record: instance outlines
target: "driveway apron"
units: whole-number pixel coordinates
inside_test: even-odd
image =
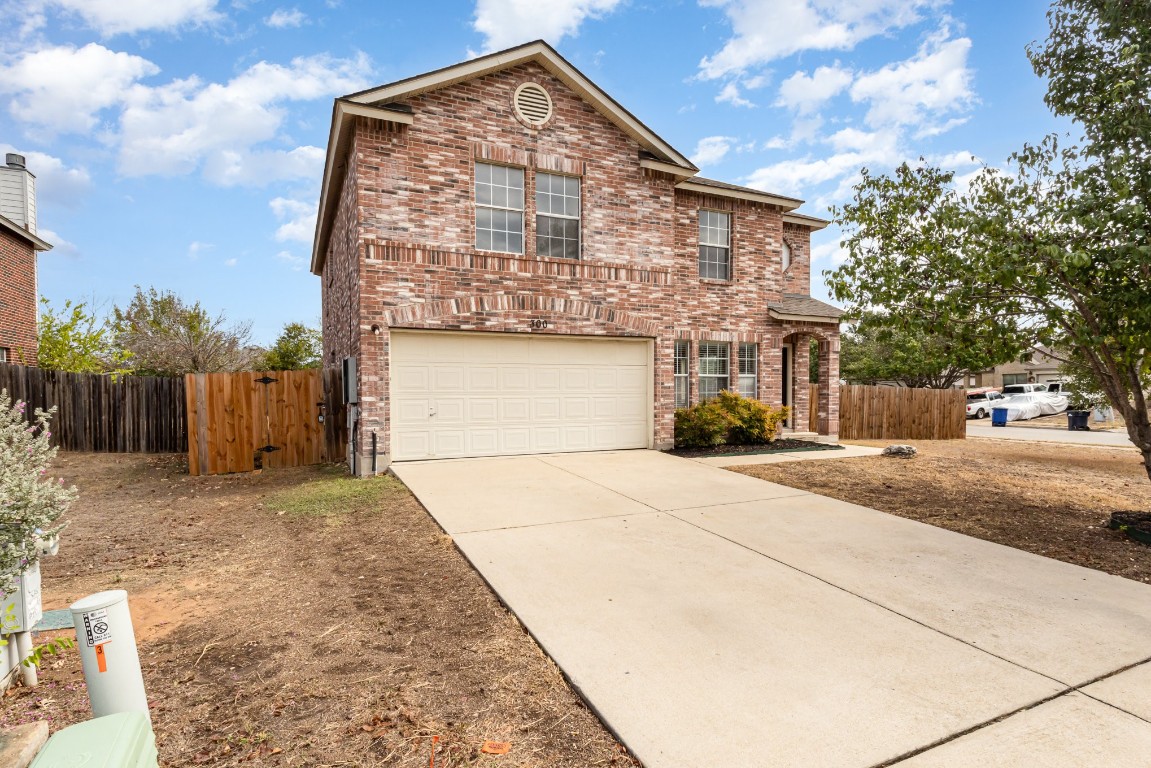
[[[1151,668],[1151,587],[650,450],[395,464],[393,468],[613,731],[648,768],[719,766],[1082,765],[1143,766],[1151,740],[1147,687]]]

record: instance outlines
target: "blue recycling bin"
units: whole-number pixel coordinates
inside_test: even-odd
[[[992,427],[1005,427],[1007,423],[1008,408],[1004,407],[992,407]]]

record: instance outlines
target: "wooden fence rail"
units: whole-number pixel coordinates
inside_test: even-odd
[[[110,452],[184,452],[187,448],[184,382],[182,378],[168,378],[69,373],[0,363],[0,389],[6,389],[13,399],[27,402],[29,422],[36,408],[47,410],[55,405],[57,412],[51,423],[52,442],[64,450]]]
[[[840,439],[913,440],[937,440],[964,439],[966,435],[966,392],[961,389],[940,390],[858,385],[842,385],[840,389],[839,434]]]

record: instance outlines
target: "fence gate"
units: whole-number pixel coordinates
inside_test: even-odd
[[[326,400],[321,370],[313,370],[200,374],[187,374],[186,382],[189,458],[189,474],[194,475],[245,472],[264,467],[286,467],[320,463],[339,458],[330,455],[325,438],[325,426],[318,417],[324,413]]]

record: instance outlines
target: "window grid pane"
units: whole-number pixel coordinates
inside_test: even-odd
[[[484,163],[477,163],[475,188],[476,204],[476,249],[501,252],[523,253],[523,223],[524,173],[523,169],[500,166]]]
[[[729,388],[729,348],[728,344],[712,343],[700,343],[699,348],[699,388],[701,401],[716,397],[722,391]]]
[[[536,173],[536,201],[537,255],[552,258],[578,259],[580,250],[580,187],[578,178],[544,173]]]
[[[674,372],[675,396],[675,405],[676,409],[690,407],[690,390],[689,367],[690,341],[676,341],[674,349]]]
[[[699,273],[700,277],[725,280],[729,279],[729,249],[712,246],[699,245]]]
[[[753,343],[740,343],[738,354],[739,375],[738,379],[740,396],[751,399],[757,399],[757,345]]]

